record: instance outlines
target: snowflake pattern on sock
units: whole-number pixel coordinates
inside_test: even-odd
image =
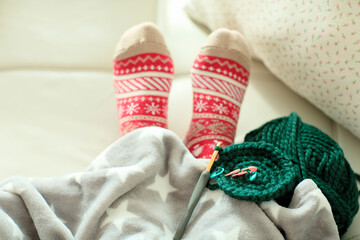
[[[236,127],[238,119],[240,108],[248,83],[249,74],[248,70],[238,63],[232,60],[219,57],[199,54],[194,62],[191,74],[193,93],[193,115],[190,128],[186,137],[186,145],[196,158],[210,158],[212,154],[215,144],[219,141],[223,142],[223,146],[227,146],[233,143],[236,131]]]
[[[168,97],[171,86],[174,71],[172,59],[168,56],[156,53],[144,53],[114,62],[114,84],[116,96],[120,130],[122,135],[140,127],[155,126],[167,128],[167,113]]]

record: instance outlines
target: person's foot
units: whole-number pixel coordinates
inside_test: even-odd
[[[113,67],[114,71],[114,83],[121,136],[135,129],[150,126],[157,126],[167,128],[167,115],[168,97],[173,77],[173,63],[171,58],[163,36],[155,25],[151,23],[144,23],[133,27],[126,31],[121,38],[116,48]]]
[[[233,144],[241,104],[248,84],[250,61],[248,48],[242,36],[239,32],[225,29],[219,29],[212,33],[208,38],[194,62],[191,72],[191,77],[193,89],[193,112],[191,125],[186,137],[186,144],[191,153],[197,158],[210,158],[213,152],[216,142],[220,141],[226,146]]]

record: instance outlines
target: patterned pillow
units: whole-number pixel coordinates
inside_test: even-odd
[[[241,31],[246,37],[252,49],[254,57],[260,58],[269,69],[281,80],[292,89],[312,103],[333,119],[348,129],[356,136],[360,137],[360,26],[360,4],[353,1],[328,0],[319,2],[314,0],[302,1],[279,0],[275,1],[265,0],[252,1],[244,0],[190,0],[186,8],[190,16],[195,20],[205,25],[211,30],[224,27]]]

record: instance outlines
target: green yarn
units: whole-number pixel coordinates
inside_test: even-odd
[[[322,191],[329,201],[340,235],[345,233],[352,221],[359,208],[358,199],[359,194],[356,182],[356,176],[345,158],[342,150],[336,142],[316,127],[303,123],[296,113],[292,113],[289,117],[279,118],[271,121],[246,135],[244,143],[229,146],[219,151],[219,159],[214,163],[213,168],[221,167],[225,169],[225,174],[237,169],[241,169],[251,166],[257,167],[257,178],[253,181],[249,180],[250,173],[240,177],[235,177],[220,175],[216,177],[217,184],[207,186],[211,189],[219,188],[232,197],[243,200],[257,202],[275,199],[283,203],[288,203],[296,186],[304,179],[312,179]]]

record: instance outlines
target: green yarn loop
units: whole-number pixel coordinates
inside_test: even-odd
[[[246,174],[240,177],[235,177],[220,175],[216,177],[216,184],[207,184],[209,189],[221,189],[230,196],[238,199],[257,202],[275,199],[281,203],[288,203],[296,186],[304,179],[312,179],[327,198],[330,204],[340,235],[345,233],[352,221],[359,208],[358,200],[359,194],[356,181],[360,176],[355,174],[345,158],[342,150],[336,142],[316,127],[303,123],[296,113],[292,113],[289,117],[280,118],[270,121],[259,128],[247,134],[244,143],[229,146],[219,151],[219,158],[214,164],[212,170],[221,167],[225,169],[225,174],[237,169],[242,169],[251,166],[257,167],[257,176],[253,182],[249,180],[250,174]]]

